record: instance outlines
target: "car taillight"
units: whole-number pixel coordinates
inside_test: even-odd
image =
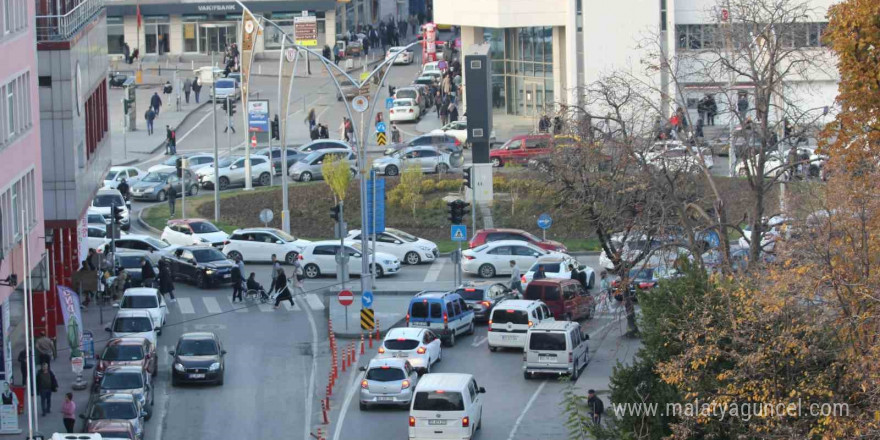
[[[420,354],[425,354],[426,351],[424,347],[420,347],[417,349],[417,353]]]
[[[461,144],[460,139],[459,141],[456,137],[454,145],[456,146],[460,146]]]
[[[231,244],[230,243],[230,241],[228,240],[226,240],[222,243],[225,245]]]
[[[571,363],[573,362],[573,353],[569,352],[568,357],[568,362]]]
[[[362,380],[361,385],[362,388],[364,389],[368,389],[368,381],[366,380]]]
[[[525,275],[521,276],[521,281],[522,283],[526,283],[526,281],[527,281],[525,276],[523,276]]]
[[[393,114],[394,112],[394,110],[392,109],[388,111],[390,112],[388,113]]]
[[[403,380],[401,384],[401,389],[407,389],[410,387],[410,383],[409,380]]]
[[[380,346],[378,349],[378,353],[382,354],[386,352],[385,351],[384,347]]]
[[[533,326],[533,322],[531,321],[532,320],[528,321],[528,326],[531,327]]]
[[[409,109],[409,113],[413,113],[413,109]]]
[[[448,325],[448,316],[445,312],[443,315],[444,328],[445,327]]]
[[[611,285],[613,286],[611,287],[618,287],[619,285],[619,280],[616,280],[612,281]]]
[[[492,304],[488,301],[482,301],[481,304],[485,307],[490,307],[491,305]]]
[[[415,427],[415,418],[412,416],[410,416],[409,419],[409,426],[411,427]]]
[[[467,260],[473,260],[476,258],[473,256],[467,255],[463,255],[463,258]]]
[[[405,318],[407,323],[408,323],[410,319],[410,315],[408,314],[406,314]]]
[[[492,324],[493,322],[490,318],[487,323],[487,332],[491,332],[492,330]]]
[[[652,282],[643,282],[639,284],[639,288],[644,289],[649,289],[653,287],[654,287],[654,283]]]
[[[469,417],[463,417],[462,420],[462,427],[469,427]]]

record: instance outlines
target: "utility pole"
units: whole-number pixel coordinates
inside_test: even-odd
[[[229,156],[231,157],[233,154],[233,149],[231,141],[232,119],[232,109],[229,95],[227,95],[226,100],[227,125],[225,131],[227,134],[227,142],[229,150]]]
[[[219,161],[217,131],[216,102],[213,97],[216,96],[216,74],[212,71],[212,94],[211,98],[212,102],[213,126],[213,156],[214,176],[213,180],[214,192],[214,221],[219,223],[220,211],[219,184]],[[214,62],[214,52],[212,52],[212,60],[211,65],[213,68]]]

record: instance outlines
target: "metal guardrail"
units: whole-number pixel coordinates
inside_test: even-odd
[[[78,31],[86,24],[98,13],[104,8],[105,0],[82,0],[78,5],[64,15],[36,15],[36,38],[38,42],[67,40]]]

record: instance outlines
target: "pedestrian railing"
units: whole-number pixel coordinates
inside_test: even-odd
[[[104,8],[104,0],[83,0],[64,15],[36,15],[36,37],[38,42],[68,40]]]

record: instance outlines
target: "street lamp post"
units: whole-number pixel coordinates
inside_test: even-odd
[[[219,222],[220,212],[219,183],[219,157],[217,132],[216,102],[213,97],[216,96],[216,75],[214,71],[214,52],[212,51],[211,71],[212,81],[212,93],[211,97],[212,105],[213,133],[213,161],[214,172],[213,176],[214,196],[214,218],[215,222]]]

